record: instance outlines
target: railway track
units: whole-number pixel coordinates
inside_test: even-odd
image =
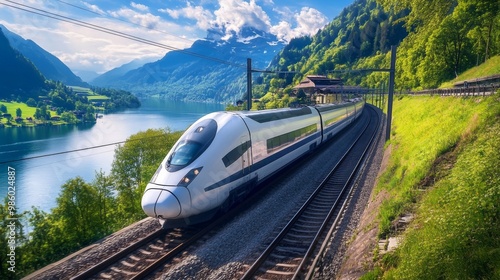
[[[310,271],[315,268],[309,265],[315,257],[318,242],[326,238],[326,232],[336,224],[339,216],[345,206],[344,200],[348,197],[350,184],[368,149],[375,138],[379,124],[372,124],[380,119],[372,116],[367,122],[361,134],[352,145],[324,181],[319,185],[315,191],[295,215],[274,239],[271,243],[255,262],[248,269],[241,279],[292,279],[303,278],[307,275],[311,275]],[[370,107],[371,114],[377,114]]]
[[[139,279],[150,273],[160,265],[171,259],[178,253],[198,239],[200,235],[205,233],[210,228],[202,228],[190,227],[192,228],[167,230],[160,229],[141,239],[104,260],[79,274],[72,277],[73,280],[86,279]]]
[[[172,266],[183,258],[178,256],[186,250],[195,248],[203,238],[208,237],[219,228],[221,224],[225,223],[244,207],[248,207],[248,203],[242,203],[224,214],[209,222],[185,228],[176,228],[167,230],[160,229],[144,237],[99,263],[90,267],[81,273],[70,278],[72,280],[95,279],[143,279],[151,275],[162,267]]]

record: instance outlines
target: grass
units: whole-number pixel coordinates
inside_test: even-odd
[[[474,79],[494,75],[500,73],[500,55],[492,57],[484,63],[476,67],[470,69],[461,74],[453,80],[442,84],[439,88],[449,88],[453,87],[453,84],[459,81],[474,80]]]
[[[25,119],[28,117],[33,117],[36,111],[36,108],[27,106],[25,103],[13,102],[0,102],[0,104],[6,105],[7,109],[7,113],[11,114],[14,119],[16,118],[16,112],[17,108],[20,108],[22,112],[22,118]],[[4,118],[3,117],[0,121],[1,123],[6,124],[8,119]],[[54,111],[50,111],[51,115],[52,116],[54,116],[58,114]],[[12,123],[13,125],[17,125],[17,124],[14,120]],[[25,122],[24,120],[25,124],[27,124],[26,120]]]
[[[376,188],[377,193],[383,190],[390,192],[390,197],[381,207],[379,216],[380,222],[380,237],[392,235],[391,222],[406,211],[415,213],[416,218],[407,231],[402,245],[391,259],[398,260],[390,265],[382,264],[385,270],[384,279],[500,279],[500,209],[498,205],[500,198],[500,140],[500,98],[498,94],[487,98],[419,97],[406,97],[394,102],[393,129],[390,144],[392,150],[391,159]]]
[[[30,107],[25,104],[26,103],[10,102],[0,102],[0,104],[6,105],[7,109],[7,113],[10,113],[15,119],[16,115],[16,112],[17,108],[20,108],[22,112],[22,117],[24,118],[29,117],[34,115],[36,111],[36,107]]]
[[[101,95],[91,95],[87,96],[88,100],[91,101],[105,101],[111,99],[107,96]]]
[[[78,92],[87,93],[89,95],[95,95],[95,93],[89,88],[82,87],[78,86],[69,86],[74,92]]]
[[[85,93],[89,101],[105,101],[111,99],[107,96],[103,95],[99,95],[93,91],[89,88],[82,87],[78,86],[70,86],[74,92],[83,93]]]
[[[390,145],[393,152],[387,170],[381,177],[378,192],[382,189],[389,191],[393,199],[385,202],[381,210],[381,226],[380,233],[381,237],[386,236],[390,231],[391,221],[408,210],[416,200],[420,191],[415,188],[424,178],[436,159],[441,155],[455,146],[469,122],[478,111],[486,110],[485,102],[477,102],[477,99],[446,98],[425,96],[399,99],[394,102],[393,125]]]

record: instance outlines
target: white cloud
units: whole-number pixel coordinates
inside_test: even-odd
[[[159,9],[160,12],[166,13],[174,19],[178,19],[182,17],[187,19],[196,20],[196,26],[204,30],[208,30],[211,26],[211,22],[213,19],[213,15],[210,11],[205,9],[201,6],[192,6],[191,3],[187,2],[187,7],[180,9],[175,10],[171,9]]]
[[[90,10],[98,14],[105,15],[103,14],[107,14],[105,12],[96,5],[91,4],[86,2],[84,2],[84,5]]]
[[[243,26],[247,26],[275,34],[280,40],[288,41],[294,37],[313,34],[328,22],[327,18],[317,10],[310,8],[304,8],[297,12],[285,7],[276,8],[272,0],[206,0],[185,2],[185,6],[179,9],[156,9],[132,1],[128,7],[107,8],[103,10],[104,4],[94,5],[94,1],[82,2],[87,9],[104,16],[91,15],[87,12],[80,14],[85,22],[169,46],[182,49],[190,46],[193,41],[206,35],[206,30],[218,28],[225,33],[227,39],[229,32],[239,32]],[[98,72],[103,72],[135,59],[157,57],[163,56],[168,50],[64,22],[0,6],[0,22],[12,31],[27,39],[31,39],[45,49],[58,57],[72,69],[80,69],[84,68]],[[57,11],[62,14],[75,12],[59,2],[50,1],[26,0],[41,9]],[[181,19],[193,20],[197,24],[189,25]],[[175,20],[168,19],[158,12],[166,13]],[[104,17],[109,15],[120,20]]]
[[[212,13],[201,6],[194,6],[188,1],[185,8],[177,9],[162,9],[158,11],[166,13],[174,19],[186,18],[187,19],[196,20],[196,26],[202,30],[216,29],[226,35],[221,39],[227,39],[231,37],[233,32],[237,34],[244,26],[251,27],[271,33],[277,36],[281,40],[287,42],[295,37],[314,34],[328,23],[328,18],[316,9],[305,7],[298,12],[293,12],[289,7],[281,7],[277,8],[273,6],[274,2],[271,0],[262,0],[263,5],[272,6],[272,10],[280,19],[278,23],[273,25],[269,16],[263,8],[257,4],[256,0],[245,1],[243,0],[218,0],[219,8]]]
[[[287,42],[294,38],[302,36],[311,35],[315,34],[319,29],[324,27],[328,22],[328,18],[320,12],[313,8],[305,7],[298,13],[296,13],[291,16],[288,21],[283,20],[278,24],[271,27],[271,33],[275,34],[279,39]]]
[[[147,12],[149,11],[149,7],[146,7],[148,6],[142,4],[138,4],[134,2],[131,2],[131,6],[136,9],[143,12]]]
[[[247,2],[239,0],[219,0],[220,8],[214,12],[216,19],[212,22],[214,26],[220,27],[224,27],[227,35],[229,36],[231,31],[238,33],[242,27],[246,26],[269,32],[271,26],[270,19],[266,12],[258,5],[257,5],[255,0],[251,0]]]
[[[110,15],[117,18],[121,18],[138,25],[149,28],[155,28],[163,20],[158,16],[156,16],[150,13],[141,13],[131,9],[127,8],[122,8],[122,9],[115,11],[110,12]]]
[[[304,7],[298,15],[297,13],[295,17],[297,21],[297,28],[295,28],[295,32],[306,35],[307,34],[314,34],[318,29],[322,28],[329,22],[327,17],[317,10],[313,8]]]

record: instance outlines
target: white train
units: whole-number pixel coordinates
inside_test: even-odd
[[[148,216],[158,218],[164,227],[174,227],[198,223],[208,220],[219,210],[224,210],[245,197],[251,189],[267,178],[329,139],[360,115],[364,106],[364,100],[356,99],[342,104],[310,107],[256,111],[228,112],[218,112],[209,114],[201,118],[188,128],[167,155],[147,186],[142,198],[142,208]]]

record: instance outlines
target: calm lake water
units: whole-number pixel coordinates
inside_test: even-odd
[[[0,162],[9,162],[0,164],[0,198],[4,199],[8,190],[8,167],[15,168],[16,204],[18,211],[30,210],[33,205],[47,212],[56,205],[56,199],[59,195],[60,187],[69,179],[79,176],[89,183],[94,179],[95,171],[102,170],[109,174],[116,144],[93,149],[45,157],[40,156],[124,141],[133,134],[152,128],[167,128],[173,131],[184,130],[197,119],[210,112],[224,110],[224,106],[219,104],[191,103],[154,99],[142,100],[142,108],[135,109],[113,114],[109,114],[98,120],[96,124],[75,126],[76,125],[29,128],[0,128]],[[25,160],[17,161],[18,159],[34,158]]]

